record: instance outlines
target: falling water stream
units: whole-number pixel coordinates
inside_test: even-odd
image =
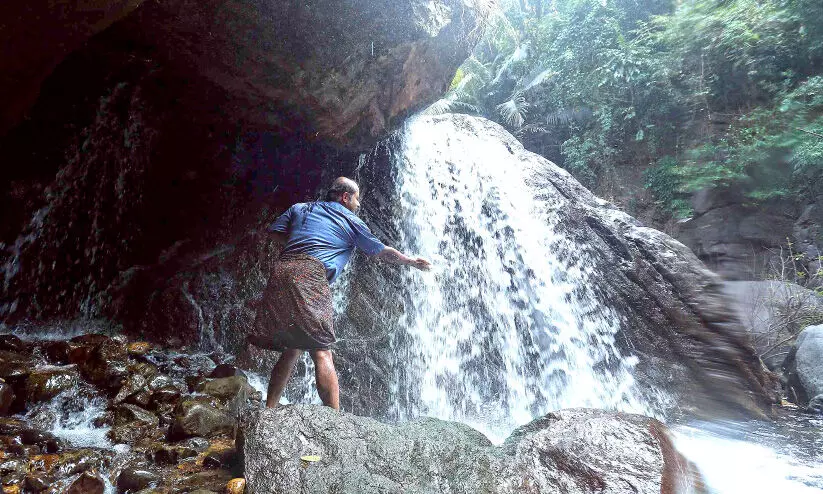
[[[597,275],[579,252],[574,262],[561,262],[559,253],[575,248],[571,241],[555,232],[553,215],[548,214],[553,205],[539,199],[529,182],[531,170],[488,165],[511,162],[511,154],[501,143],[485,142],[470,135],[446,135],[435,125],[413,121],[407,125],[401,149],[395,161],[401,207],[396,219],[403,249],[431,259],[434,268],[432,273],[405,272],[411,295],[392,346],[405,366],[398,366],[397,393],[417,392],[414,397],[394,399],[398,417],[428,415],[468,423],[500,441],[515,427],[551,410],[579,406],[606,408],[655,415],[659,412],[641,400],[631,372],[636,359],[620,355],[614,341],[621,325],[617,314],[599,300],[592,287]],[[460,150],[459,161],[440,153],[449,147]]]
[[[618,315],[600,300],[592,288],[597,279],[582,251],[556,231],[551,205],[530,181],[534,170],[510,166],[513,158],[505,145],[470,133],[446,133],[431,120],[411,119],[402,133],[402,149],[394,156],[400,208],[394,219],[401,234],[400,248],[429,258],[435,266],[430,274],[407,270],[404,275],[410,293],[392,345],[397,358],[393,404],[398,419],[424,415],[468,423],[499,443],[516,427],[554,409],[582,406],[640,413],[664,419],[670,398],[658,390],[639,390],[633,377],[634,357],[621,354],[615,343],[621,325]],[[822,436],[819,423],[800,416],[792,425],[756,423],[705,423],[671,424],[678,447],[701,468],[713,493],[816,492],[823,487]],[[804,443],[806,447],[792,448],[793,441]],[[560,255],[574,249],[576,256]]]

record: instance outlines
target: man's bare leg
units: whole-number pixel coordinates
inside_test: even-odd
[[[339,411],[339,393],[338,380],[333,361],[331,350],[311,350],[311,357],[315,364],[316,382],[318,393],[324,405]]]
[[[266,406],[270,408],[275,408],[278,404],[290,377],[293,369],[297,361],[304,351],[297,349],[286,349],[280,356],[271,373],[267,395]]]

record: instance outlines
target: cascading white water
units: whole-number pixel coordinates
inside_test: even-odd
[[[444,132],[435,121],[411,120],[403,133],[402,151],[395,158],[401,207],[395,219],[402,234],[401,248],[432,260],[432,273],[405,272],[411,294],[392,344],[399,361],[395,401],[397,418],[427,415],[469,423],[496,438],[505,437],[514,428],[549,410],[578,406],[623,410],[656,415],[639,397],[632,374],[634,358],[621,356],[614,342],[621,325],[617,314],[599,301],[592,287],[596,280],[581,252],[561,262],[560,253],[577,249],[572,241],[556,233],[552,208],[529,181],[534,170],[501,165],[512,161],[504,143],[484,141],[480,136]]]

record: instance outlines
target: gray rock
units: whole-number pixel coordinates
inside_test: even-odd
[[[773,200],[763,204],[754,205],[745,195],[745,190],[737,188],[701,190],[691,198],[695,216],[689,220],[678,224],[675,236],[694,251],[697,256],[716,272],[731,280],[750,280],[762,277],[779,257],[776,253],[792,236],[795,221],[799,213],[791,200]]]
[[[807,406],[807,411],[814,413],[823,414],[823,394],[816,396],[810,400]]]
[[[801,332],[787,359],[789,378],[789,383],[794,387],[799,402],[805,403],[808,398],[823,394],[823,325],[809,326]]]
[[[254,388],[249,385],[245,376],[237,375],[228,377],[216,378],[200,383],[196,388],[196,391],[202,393],[212,396],[224,402],[228,402],[234,399],[239,395],[249,397],[258,393]]]
[[[515,431],[502,446],[494,446],[481,433],[461,424],[426,418],[394,426],[370,419],[315,406],[287,406],[276,409],[254,410],[246,418],[239,443],[243,451],[247,489],[250,494],[299,492],[352,494],[391,493],[513,494],[526,492],[603,493],[659,493],[675,487],[699,486],[700,482],[692,467],[673,449],[662,424],[648,417],[586,409],[565,410],[550,414]],[[318,455],[320,460],[311,464],[300,459],[305,455]]]
[[[189,399],[182,401],[174,410],[174,421],[168,434],[171,440],[179,440],[191,437],[201,437],[208,438],[224,434],[231,434],[234,429],[236,422],[228,413],[216,407],[207,400],[195,399]]]
[[[114,424],[118,426],[126,424],[138,424],[144,427],[157,427],[159,423],[159,418],[152,413],[135,405],[127,404],[122,404],[115,409],[114,418]]]

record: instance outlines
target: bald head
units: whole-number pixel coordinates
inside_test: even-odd
[[[359,187],[356,182],[346,177],[338,177],[327,191],[326,196],[326,201],[339,202],[355,213],[359,207]]]

